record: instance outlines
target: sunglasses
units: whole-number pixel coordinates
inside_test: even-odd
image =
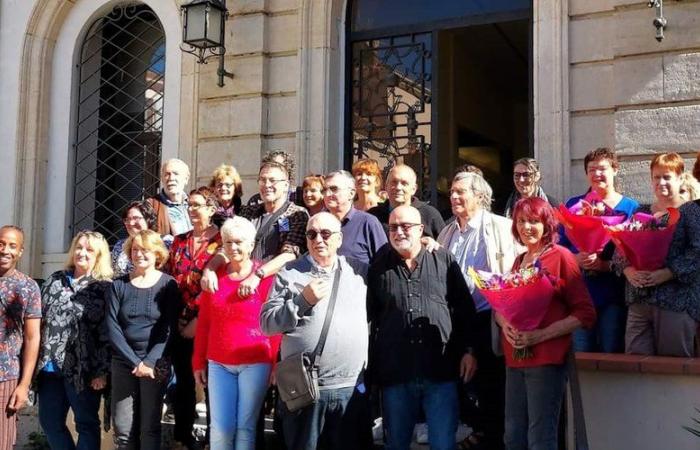
[[[333,234],[340,233],[337,231],[332,231],[327,229],[323,229],[318,231],[310,229],[312,230],[306,230],[305,236],[310,240],[315,240],[318,235],[320,235],[323,240],[325,241],[329,239]]]
[[[411,229],[411,228],[422,225],[423,224],[417,223],[400,223],[398,224],[390,224],[389,223],[388,228],[391,233],[395,233],[397,232],[400,227],[404,233],[407,234]]]

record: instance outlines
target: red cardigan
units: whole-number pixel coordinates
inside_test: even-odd
[[[590,328],[595,323],[596,313],[591,298],[584,282],[578,265],[572,253],[564,247],[559,245],[554,245],[539,257],[542,266],[548,273],[561,280],[554,297],[539,327],[540,329],[545,328],[553,323],[572,315],[580,320],[584,328]],[[502,342],[507,367],[519,368],[532,367],[564,363],[568,352],[571,346],[571,335],[565,335],[542,342],[532,347],[533,357],[522,360],[514,360],[512,356],[513,348],[503,335]],[[514,262],[513,270],[519,270],[524,255],[520,255]]]
[[[241,281],[230,279],[225,273],[219,276],[219,290],[214,294],[203,292],[199,298],[199,318],[196,329],[192,362],[193,370],[201,370],[206,368],[208,360],[227,365],[263,363],[275,363],[282,336],[266,337],[260,329],[260,310],[276,277],[270,276],[263,279],[254,293],[246,299],[242,299],[236,294]],[[253,271],[260,265],[255,263]]]

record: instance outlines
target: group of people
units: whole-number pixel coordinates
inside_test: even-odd
[[[0,417],[0,449],[10,449],[16,433],[14,413],[26,403],[30,388],[36,390],[40,423],[52,449],[99,449],[101,396],[109,398],[109,413],[117,449],[160,449],[164,401],[175,416],[174,436],[179,448],[196,448],[192,432],[199,385],[206,398],[210,449],[263,449],[263,405],[276,381],[276,364],[302,354],[315,355],[313,371],[319,387],[317,400],[297,411],[278,397],[274,409],[276,428],[288,450],[372,448],[372,419],[381,416],[386,450],[408,450],[416,423],[426,422],[431,449],[552,450],[558,448],[558,426],[572,350],[693,357],[700,313],[700,191],[700,154],[691,176],[678,153],[657,154],[649,170],[655,202],[644,206],[616,191],[617,157],[609,148],[592,150],[583,162],[590,188],[611,209],[628,216],[643,210],[662,216],[675,207],[681,212],[664,268],[654,271],[636,270],[612,242],[596,253],[578,252],[558,223],[553,209],[559,203],[543,191],[537,160],[518,159],[513,166],[514,189],[501,216],[492,211],[493,190],[478,167],[462,166],[454,176],[449,191],[452,217],[445,220],[433,206],[416,198],[418,176],[409,166],[398,164],[389,169],[385,184],[378,162],[367,158],[354,163],[352,170],[307,176],[295,187],[293,160],[284,152],[269,153],[262,161],[257,179],[259,191],[244,205],[241,178],[233,165],[218,166],[209,184],[184,193],[190,176],[187,164],[175,158],[162,164],[162,189],[156,197],[128,204],[122,215],[127,237],[111,248],[99,232],[83,230],[73,237],[64,268],[48,277],[41,286],[16,269],[25,241],[22,230],[10,224],[0,228],[0,351],[0,396],[8,414]],[[555,294],[537,330],[521,331],[493,310],[468,273],[471,269],[500,274],[537,265],[556,280]],[[66,423],[68,411],[73,411],[78,439],[75,443]],[[474,432],[456,442],[455,436],[460,420]],[[512,350],[530,348],[531,357],[516,360]],[[584,196],[576,196],[566,202],[570,207]]]

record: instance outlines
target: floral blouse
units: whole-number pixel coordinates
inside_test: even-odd
[[[115,243],[111,253],[112,267],[114,274],[115,279],[128,273],[132,270],[133,266],[130,261],[128,257],[124,251],[124,245],[127,239],[121,239]]]
[[[210,259],[218,252],[222,245],[221,235],[217,232],[206,245],[202,246],[198,252],[192,254],[193,240],[193,231],[189,231],[180,235],[176,236],[170,248],[170,254],[167,265],[166,272],[175,278],[182,295],[181,318],[188,322],[197,316],[198,312],[197,298],[201,292],[200,282],[203,271]]]
[[[106,306],[105,299],[106,290],[110,286],[110,282],[97,280],[87,276],[75,282],[70,271],[59,271],[52,274],[44,283],[41,290],[42,316],[40,353],[36,371],[41,370],[50,363],[61,372],[63,376],[71,382],[78,392],[86,388],[92,379],[108,374],[111,360],[111,353],[105,319]]]

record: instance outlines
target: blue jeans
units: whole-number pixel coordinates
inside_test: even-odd
[[[594,326],[589,330],[580,328],[573,332],[573,349],[577,352],[591,352],[622,353],[624,350],[624,339],[625,333],[627,308],[619,304],[610,304],[596,307],[597,320]]]
[[[100,395],[88,386],[81,392],[77,392],[74,386],[60,374],[54,373],[40,372],[38,382],[39,422],[46,435],[50,447],[54,450],[90,450],[99,449],[101,438],[99,413]],[[76,445],[66,425],[66,421],[69,408],[73,410],[78,438]]]
[[[456,382],[432,382],[425,380],[420,380],[402,384],[383,387],[382,394],[383,417],[386,433],[386,441],[385,450],[406,450],[410,448],[413,430],[422,407],[425,414],[428,428],[428,438],[431,450],[455,450],[455,435],[458,423],[458,398]]]
[[[558,450],[557,434],[560,410],[567,379],[566,365],[549,365],[529,368],[506,368],[505,443],[507,450]]]
[[[208,384],[210,396],[211,419],[210,444],[211,450],[251,450],[255,449],[256,428],[258,417],[269,383],[271,364],[267,363],[244,365],[223,365],[209,360],[208,367]]]

